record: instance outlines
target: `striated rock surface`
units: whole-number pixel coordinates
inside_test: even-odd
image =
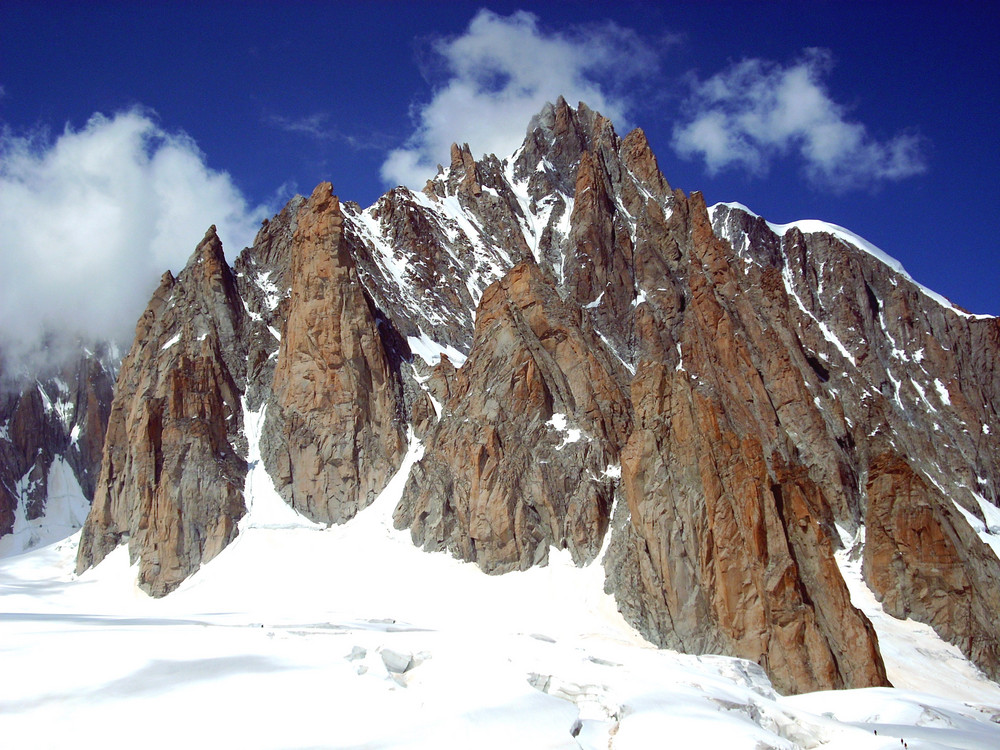
[[[829,500],[811,476],[782,424],[784,406],[805,397],[798,365],[780,346],[780,319],[764,327],[759,306],[733,295],[740,278],[729,262],[727,246],[712,234],[704,204],[697,195],[679,200],[666,228],[672,241],[655,264],[675,268],[672,294],[650,297],[637,308],[639,360],[631,390],[636,422],[622,455],[622,487],[630,518],[617,524],[606,564],[609,585],[629,618],[654,642],[687,651],[729,653],[758,661],[769,670],[777,688],[788,691],[887,684],[872,628],[853,606],[833,558],[835,534]],[[657,252],[663,244],[647,244],[643,252]]]
[[[397,187],[368,208],[339,201],[325,182],[308,198],[297,197],[261,231],[230,272],[211,236],[176,280],[168,274],[150,304],[119,377],[94,505],[81,546],[80,567],[90,565],[127,537],[147,590],[163,594],[234,537],[240,517],[249,414],[266,410],[261,446],[264,464],[282,498],[313,520],[344,523],[371,502],[402,462],[407,428],[425,444],[394,515],[420,547],[450,551],[494,574],[546,563],[549,548],[568,549],[579,565],[601,560],[622,613],[654,643],[694,652],[724,653],[758,661],[782,692],[887,684],[877,641],[868,620],[852,606],[833,553],[848,540],[865,538],[864,575],[888,611],[928,622],[991,674],[998,674],[997,631],[989,625],[999,599],[1000,321],[968,314],[913,282],[898,263],[841,227],[811,221],[775,226],[736,203],[707,207],[701,195],[670,189],[641,130],[620,139],[606,117],[559,99],[532,119],[521,147],[504,160],[458,145],[421,193]]]
[[[343,213],[329,183],[322,183],[300,210],[291,248],[290,299],[273,379],[273,401],[268,405],[261,453],[282,497],[309,518],[327,523],[343,523],[372,501],[398,467],[405,449],[400,387],[383,346],[371,302],[360,283],[356,266],[343,235]]]
[[[816,480],[827,490],[831,514],[846,533],[866,526],[865,578],[890,612],[905,613],[931,625],[991,674],[997,674],[997,631],[982,617],[966,613],[1000,596],[1000,579],[995,575],[996,553],[982,542],[996,536],[997,474],[1000,454],[995,425],[1000,386],[997,370],[1000,320],[970,315],[914,283],[897,263],[844,229],[812,221],[774,227],[737,205],[712,207],[714,229],[729,241],[748,278],[770,289],[770,298],[779,300],[794,338],[784,348],[803,354],[809,369],[797,367],[807,390],[795,398],[782,398],[784,412],[796,416],[783,427]],[[940,544],[915,543],[944,535],[950,542],[952,562],[963,560],[969,585],[958,585],[951,574],[927,574],[942,561]]]
[[[593,561],[603,540],[614,495],[618,448],[629,428],[629,405],[615,378],[616,365],[585,322],[580,308],[564,302],[533,261],[524,261],[485,291],[477,315],[476,332],[469,359],[457,373],[440,373],[447,381],[447,395],[442,401],[440,419],[427,438],[425,455],[411,474],[395,516],[397,527],[411,527],[414,542],[431,550],[446,548],[492,573],[521,569],[546,561],[549,547],[568,548],[577,563]]]
[[[244,313],[218,238],[212,226],[177,279],[167,272],[137,326],[135,342],[120,368],[94,502],[80,541],[78,571],[97,563],[127,538],[132,559],[139,561],[139,584],[153,596],[168,593],[203,562],[217,555],[236,534],[236,525],[244,510],[242,491],[246,469],[240,432],[242,425],[239,383],[245,379],[245,363],[238,336]]]
[[[1000,578],[1000,561],[993,550],[976,536],[960,508],[916,473],[904,459],[892,454],[881,454],[871,464],[867,486],[868,506],[865,520],[866,532],[863,563],[864,576],[889,614],[904,619],[910,617],[930,624],[946,639],[958,645],[995,680],[1000,678],[1000,627],[996,615],[1000,608],[1000,597],[996,583]]]
[[[65,535],[81,525],[94,492],[112,397],[112,387],[117,357],[112,347],[102,345],[90,350],[83,348],[76,360],[53,372],[44,373],[33,379],[0,377],[0,541],[0,549],[14,554],[55,539],[49,526],[56,526]],[[4,541],[8,534],[19,538]]]
[[[241,334],[241,344],[246,347],[246,390],[244,395],[247,408],[251,411],[258,411],[270,396],[281,333],[285,326],[290,301],[292,247],[300,208],[306,202],[302,196],[296,196],[273,219],[264,222],[251,248],[245,248],[236,259],[233,268],[237,289],[246,313]]]

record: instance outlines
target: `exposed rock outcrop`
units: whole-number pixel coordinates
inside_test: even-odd
[[[449,163],[419,192],[395,188],[368,209],[338,200],[325,182],[307,199],[298,197],[264,227],[230,272],[212,233],[176,280],[168,273],[137,328],[136,342],[121,368],[94,507],[81,544],[80,567],[94,563],[127,536],[147,590],[164,594],[233,538],[243,507],[243,410],[266,410],[261,455],[280,495],[314,521],[345,522],[372,501],[401,463],[407,426],[425,443],[394,516],[421,547],[449,550],[494,574],[545,563],[551,547],[568,549],[578,564],[591,563],[606,544],[607,587],[628,619],[653,642],[694,652],[725,653],[759,661],[783,692],[887,684],[875,633],[852,604],[833,552],[867,525],[864,574],[889,611],[927,621],[995,676],[999,672],[997,634],[988,617],[1000,602],[999,561],[987,544],[1000,481],[1000,321],[965,314],[918,286],[893,261],[844,229],[811,221],[776,227],[735,204],[706,207],[702,195],[671,190],[641,130],[620,139],[606,117],[560,99],[531,121],[523,145],[506,160],[454,145]]]
[[[0,436],[0,538],[13,532],[17,522],[27,537],[10,548],[19,552],[34,545],[35,540],[53,541],[39,527],[45,527],[50,495],[49,479],[55,462],[64,462],[71,472],[83,502],[91,502],[101,462],[101,455],[111,402],[116,357],[111,346],[101,345],[89,350],[83,347],[76,361],[32,379],[0,377]],[[68,532],[75,520],[63,513],[58,522]]]
[[[865,520],[864,575],[888,613],[899,618],[911,617],[930,624],[946,639],[956,644],[995,679],[1000,679],[1000,626],[996,616],[1000,609],[1000,595],[996,583],[1000,578],[1000,561],[992,550],[976,536],[957,506],[915,472],[905,460],[893,454],[883,454],[875,458],[870,468],[867,486],[868,507]]]
[[[412,472],[395,516],[398,527],[411,527],[414,542],[429,549],[447,549],[492,573],[525,568],[547,560],[549,547],[568,548],[577,563],[590,562],[601,548],[614,495],[618,449],[629,429],[629,406],[615,376],[616,365],[586,324],[580,309],[563,301],[532,260],[516,265],[504,278],[486,290],[477,314],[476,334],[468,362],[449,378],[439,421],[428,437],[425,455]]]
[[[137,327],[134,346],[121,364],[93,507],[83,531],[78,560],[79,572],[97,563],[127,538],[132,559],[139,561],[139,585],[157,596],[171,591],[203,562],[212,559],[235,535],[237,522],[244,512],[242,492],[246,469],[241,438],[242,418],[239,383],[245,380],[245,356],[238,339],[244,312],[218,238],[212,226],[177,279],[167,272]]]
[[[251,248],[244,249],[237,258],[233,266],[237,289],[246,313],[241,334],[242,343],[246,348],[246,391],[244,395],[248,410],[257,411],[270,396],[281,333],[285,326],[290,300],[292,247],[297,226],[298,214],[305,200],[302,196],[296,196],[273,219],[264,222]]]
[[[343,213],[329,183],[322,183],[300,210],[292,244],[289,306],[273,379],[273,401],[268,405],[263,440],[263,457],[279,493],[294,507],[309,518],[326,523],[343,523],[373,501],[400,464],[405,446],[399,383],[389,364],[371,302],[360,283],[356,266],[343,235]]]
[[[713,209],[714,230],[730,243],[750,282],[768,291],[760,305],[783,309],[789,335],[782,336],[806,390],[779,396],[781,426],[815,479],[825,488],[833,518],[848,532],[866,525],[865,578],[890,612],[907,614],[932,625],[990,674],[997,674],[997,632],[980,613],[1000,596],[995,554],[978,539],[972,528],[989,529],[984,508],[996,507],[1000,451],[995,428],[1000,391],[998,372],[999,319],[966,314],[914,283],[896,263],[845,230],[811,221],[776,229],[739,207],[719,206]],[[940,552],[953,568],[961,559],[966,572],[959,576],[934,570]]]
[[[871,625],[853,607],[834,561],[832,512],[824,491],[811,478],[782,426],[781,405],[803,398],[803,385],[773,326],[764,328],[754,303],[733,298],[739,280],[727,257],[728,248],[710,230],[705,206],[698,195],[678,201],[666,231],[672,239],[656,265],[684,264],[673,294],[648,299],[640,305],[638,332],[641,355],[631,389],[637,417],[622,459],[622,489],[629,508],[629,522],[618,524],[607,564],[609,586],[628,616],[654,642],[688,651],[729,653],[758,661],[768,669],[778,689],[789,691],[887,684]],[[648,245],[650,253],[663,245]]]

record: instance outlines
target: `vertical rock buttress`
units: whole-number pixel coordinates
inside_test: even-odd
[[[268,404],[262,440],[262,456],[280,494],[291,506],[311,519],[328,524],[345,522],[373,501],[397,469],[406,450],[397,375],[392,371],[377,322],[375,308],[360,282],[356,265],[344,236],[341,207],[329,183],[321,183],[301,209],[292,243],[291,290],[286,326],[281,338],[273,384],[273,397]]]

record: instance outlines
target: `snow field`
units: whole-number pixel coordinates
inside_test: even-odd
[[[911,748],[1000,747],[1000,691],[925,627],[886,617],[861,582],[858,566],[842,553],[842,565],[856,602],[873,618],[892,678],[906,690],[865,690],[780,697],[756,664],[726,657],[685,655],[653,648],[625,623],[604,588],[601,564],[576,569],[565,551],[551,550],[549,566],[495,577],[441,553],[424,553],[390,522],[410,468],[424,450],[412,437],[403,466],[378,499],[349,523],[324,530],[283,506],[259,460],[258,440],[264,413],[245,413],[251,468],[247,481],[250,508],[236,540],[168,597],[155,601],[138,590],[125,546],[79,577],[72,574],[79,536],[0,562],[0,729],[5,746],[41,748],[175,747],[306,748],[545,748],[634,750],[659,747],[818,748],[857,750],[899,747],[903,737]]]
[[[423,553],[390,523],[409,468],[422,451],[415,441],[399,474],[378,501],[345,526],[324,529],[297,515],[278,498],[251,441],[247,495],[251,507],[236,541],[168,598],[154,601],[138,590],[124,546],[94,570],[73,576],[77,537],[0,563],[0,639],[5,680],[0,688],[0,730],[12,747],[109,746],[291,748],[305,747],[498,748],[800,747],[895,748],[903,737],[911,748],[1000,747],[1000,688],[984,679],[954,647],[941,643],[927,626],[886,617],[860,579],[860,566],[840,553],[853,600],[876,624],[891,680],[908,689],[848,691],[784,698],[775,695],[756,665],[724,657],[694,657],[653,649],[624,623],[604,591],[601,566],[575,569],[564,552],[552,551],[550,566],[493,578],[444,554]],[[402,674],[391,673],[382,654],[392,652],[410,659],[414,666]],[[247,413],[248,435],[258,435],[263,413]]]
[[[44,515],[31,521],[26,517],[25,498],[30,482],[27,474],[14,488],[20,499],[15,509],[15,518],[12,531],[0,539],[0,558],[19,554],[30,549],[43,546],[65,538],[83,525],[90,507],[71,467],[62,456],[56,456],[49,468],[47,479],[47,492]]]

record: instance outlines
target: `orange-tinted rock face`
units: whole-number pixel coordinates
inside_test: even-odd
[[[291,248],[290,296],[286,323],[278,352],[273,381],[273,399],[267,407],[262,456],[280,494],[296,509],[314,520],[335,524],[348,520],[375,498],[399,466],[405,448],[403,414],[398,382],[392,374],[377,326],[343,235],[343,214],[328,182],[320,185],[301,209]]]
[[[241,376],[232,369],[240,361],[236,337],[242,314],[233,279],[213,227],[199,246],[184,272],[176,280],[167,273],[137,328],[136,342],[120,368],[94,503],[82,535],[78,560],[79,571],[97,563],[127,537],[133,560],[139,559],[139,585],[156,596],[169,592],[202,563],[217,555],[236,534],[236,523],[244,511],[242,492],[246,464],[240,456],[239,435],[242,414],[237,383]]]
[[[869,621],[853,607],[833,555],[842,535],[868,527],[864,574],[890,611],[922,618],[995,675],[999,657],[989,615],[1000,603],[998,563],[954,502],[978,522],[1000,486],[1000,321],[974,319],[940,305],[837,230],[783,233],[736,206],[706,207],[701,195],[671,191],[641,130],[619,139],[607,118],[560,100],[534,117],[523,145],[510,159],[474,158],[468,147],[453,147],[450,162],[419,194],[397,187],[367,210],[335,198],[328,183],[292,203],[263,229],[231,275],[210,237],[177,280],[167,274],[137,329],[136,343],[122,367],[94,508],[81,547],[81,567],[96,561],[127,535],[149,591],[164,593],[232,538],[242,509],[242,408],[267,408],[261,453],[279,494],[313,520],[342,523],[372,501],[401,462],[407,425],[424,442],[425,454],[413,469],[394,518],[425,549],[447,549],[495,574],[546,562],[550,547],[567,548],[578,563],[592,562],[607,540],[607,586],[627,618],[655,643],[690,651],[732,654],[760,662],[783,692],[885,684],[885,671]]]
[[[599,347],[593,332],[584,330],[579,309],[562,301],[534,263],[526,262],[514,267],[506,277],[486,290],[478,311],[476,334],[469,359],[448,384],[441,419],[430,432],[424,457],[412,472],[396,515],[397,526],[411,528],[415,543],[430,549],[447,548],[491,573],[523,569],[546,559],[549,547],[568,548],[577,562],[589,562],[599,550],[606,529],[615,485],[607,470],[618,463],[617,448],[628,428],[628,404],[616,381],[614,363]]]
[[[930,624],[946,639],[957,644],[996,679],[1000,676],[1000,627],[997,620],[1000,600],[995,582],[1000,580],[1000,563],[993,552],[976,537],[952,501],[919,477],[905,460],[893,454],[882,454],[874,460],[870,469],[867,489],[866,538],[863,562],[864,576],[888,613],[899,618],[911,617]]]
[[[674,276],[687,282],[675,291],[683,301],[682,311],[671,293],[649,299],[637,321],[642,354],[631,389],[636,421],[622,457],[622,489],[630,514],[618,522],[607,564],[610,588],[627,614],[653,642],[687,651],[729,653],[762,663],[783,692],[887,684],[871,625],[852,606],[833,557],[832,518],[828,498],[801,463],[781,429],[780,406],[799,398],[803,383],[757,318],[757,311],[731,299],[738,276],[726,258],[726,249],[707,228],[703,203],[678,204],[668,229],[682,251],[680,259],[660,250],[659,266],[687,262]],[[765,349],[775,350],[767,361],[757,355]]]

